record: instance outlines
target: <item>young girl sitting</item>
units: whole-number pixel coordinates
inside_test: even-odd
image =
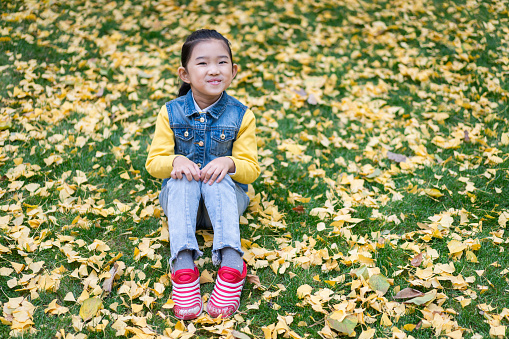
[[[195,236],[196,226],[211,226],[214,231],[212,258],[214,265],[221,264],[212,294],[207,302],[207,312],[213,317],[229,317],[239,308],[240,298],[247,271],[242,255],[239,226],[239,217],[248,206],[247,185],[255,180],[261,172],[257,158],[257,145],[255,133],[255,118],[253,112],[225,92],[238,71],[238,66],[233,61],[229,41],[215,30],[197,30],[189,36],[182,47],[181,61],[182,65],[178,70],[178,74],[183,83],[178,94],[178,98],[167,103],[162,107],[158,116],[154,136],[146,163],[146,169],[153,176],[163,180],[159,199],[168,221],[171,254],[170,265],[173,289],[174,313],[177,318],[186,320],[198,317],[203,309],[199,280],[200,274],[193,261],[202,255]]]

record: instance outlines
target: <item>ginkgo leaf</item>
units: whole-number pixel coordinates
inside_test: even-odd
[[[361,277],[368,280],[369,274],[367,267],[364,265],[363,265],[357,269],[351,271],[350,274],[351,275],[359,278]]]
[[[200,276],[200,284],[203,284],[210,283],[214,282],[214,278],[213,277],[208,270],[203,270]]]
[[[312,287],[307,284],[303,284],[305,285],[301,285],[297,290],[297,295],[299,299],[301,299],[305,297],[305,296],[310,294],[312,290]]]
[[[403,327],[405,330],[410,332],[414,330],[416,327],[416,325],[414,324],[405,324]]]
[[[444,194],[441,193],[438,189],[432,188],[430,189],[424,189],[423,191],[429,196],[436,198],[442,197]]]
[[[103,305],[101,298],[93,297],[85,300],[84,300],[79,312],[80,317],[85,321],[86,321],[90,319],[95,316],[100,309],[102,309]]]
[[[370,277],[368,281],[369,286],[374,290],[378,291],[382,293],[382,295],[386,293],[390,287],[390,283],[388,281],[386,277],[380,274],[375,274]]]
[[[57,304],[57,299],[54,299],[43,312],[48,313],[55,315],[59,315],[67,313],[70,310],[67,308]]]
[[[351,336],[354,332],[358,322],[357,317],[352,315],[350,315],[346,317],[341,321],[336,320],[329,317],[327,317],[327,322],[331,328],[342,334]]]
[[[507,211],[505,211],[500,214],[498,219],[498,223],[501,227],[505,228],[507,223],[509,219],[509,212]]]
[[[479,262],[476,255],[475,256],[474,252],[470,251],[466,251],[466,253],[465,254],[468,261],[474,263],[479,263]]]
[[[26,185],[24,188],[30,192],[32,193],[36,191],[41,185],[36,183],[33,183]]]
[[[251,337],[244,333],[235,330],[231,332],[232,336],[236,339],[251,339]]]
[[[387,327],[391,327],[393,324],[393,322],[391,321],[386,313],[383,313],[382,316],[381,321],[381,325]]]
[[[76,300],[72,292],[68,292],[64,298],[64,301],[69,301],[76,302]]]
[[[141,312],[143,309],[143,304],[139,304],[133,303],[131,305],[132,312],[135,313]]]
[[[168,299],[166,303],[161,307],[165,309],[170,309],[174,307],[175,303],[172,299]]]
[[[119,176],[123,179],[130,180],[130,177],[128,172],[125,172],[123,173]]]
[[[4,130],[11,129],[13,125],[12,126],[12,121],[8,120],[7,121],[3,120],[0,120],[0,131]]]
[[[359,335],[358,339],[369,339],[373,338],[376,332],[376,329],[367,329],[369,330],[365,330]]]
[[[457,331],[453,331],[445,334],[447,335],[446,336],[452,339],[459,339],[463,338],[463,332],[461,330],[455,330]]]

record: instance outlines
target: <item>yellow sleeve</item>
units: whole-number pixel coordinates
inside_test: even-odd
[[[157,118],[154,136],[149,151],[145,166],[151,176],[161,179],[169,178],[173,167],[173,162],[176,156],[174,150],[175,143],[174,138],[174,134],[169,124],[168,113],[165,105],[161,109]]]
[[[235,142],[233,143],[232,156],[228,156],[235,162],[235,173],[231,175],[232,179],[240,183],[249,184],[255,181],[261,172],[258,162],[256,133],[255,132],[256,128],[255,117],[252,111],[248,109],[244,115],[242,123]]]

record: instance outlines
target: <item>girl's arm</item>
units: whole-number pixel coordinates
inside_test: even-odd
[[[173,132],[169,125],[168,113],[165,105],[161,109],[157,118],[155,131],[145,166],[148,172],[154,177],[161,179],[169,178],[173,169],[173,160],[180,155],[175,155],[174,149],[175,145]]]
[[[260,168],[258,162],[257,145],[256,134],[255,132],[256,128],[255,117],[252,111],[248,109],[244,115],[242,123],[236,139],[233,145],[232,156],[229,156],[233,161],[235,165],[235,173],[231,175],[232,179],[240,183],[247,184],[254,182],[260,173]]]

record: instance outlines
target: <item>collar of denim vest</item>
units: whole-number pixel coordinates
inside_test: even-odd
[[[214,106],[219,102],[223,95],[222,93],[220,97],[214,103],[203,109],[201,109],[195,100],[193,94],[193,101],[195,109],[199,111],[197,112],[205,112],[205,113],[209,112],[212,108]]]
[[[222,94],[222,96],[207,112],[215,119],[219,118],[226,108],[228,100],[228,96],[225,90]],[[191,116],[195,114],[200,112],[195,108],[193,95],[191,90],[186,94],[185,103],[186,101],[185,108],[185,116]]]

